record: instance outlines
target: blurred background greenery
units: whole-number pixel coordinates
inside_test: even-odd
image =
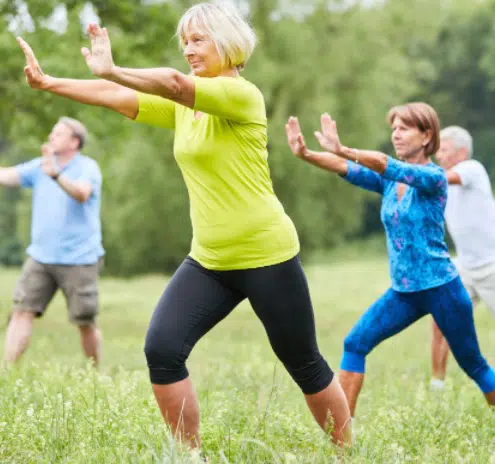
[[[243,75],[257,85],[264,94],[269,122],[269,161],[275,190],[298,229],[304,254],[323,254],[345,242],[365,240],[382,231],[379,219],[379,198],[345,184],[341,179],[295,160],[286,147],[284,125],[289,115],[298,115],[311,145],[316,146],[310,134],[318,126],[320,113],[327,110],[338,122],[343,143],[356,147],[390,150],[386,113],[391,106],[413,100],[425,100],[437,109],[443,125],[459,124],[471,131],[475,141],[475,157],[485,164],[490,174],[495,173],[495,161],[490,157],[495,148],[495,48],[495,0],[402,0],[370,1],[250,0],[237,3],[248,16],[259,36],[259,44]],[[0,1],[0,165],[8,166],[39,156],[39,147],[62,114],[81,119],[92,134],[84,153],[98,160],[104,175],[102,214],[107,273],[124,276],[150,272],[167,272],[174,268],[188,251],[191,237],[187,193],[173,156],[173,132],[137,125],[103,109],[75,104],[65,99],[29,89],[23,75],[24,58],[14,39],[20,33],[33,47],[46,74],[62,77],[90,78],[89,72],[79,50],[88,43],[83,24],[96,15],[109,30],[116,64],[131,67],[169,66],[188,71],[174,36],[177,20],[192,1],[150,1],[96,0],[92,2],[48,0]],[[0,264],[17,265],[22,261],[29,238],[30,202],[28,191],[0,189]]]

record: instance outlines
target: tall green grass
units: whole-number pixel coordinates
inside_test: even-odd
[[[201,405],[203,448],[212,463],[323,463],[327,462],[372,463],[495,463],[495,412],[487,407],[480,392],[451,359],[446,390],[440,394],[429,391],[429,318],[425,318],[403,333],[379,346],[367,359],[367,377],[357,410],[357,436],[353,449],[343,454],[334,448],[314,422],[298,389],[273,354],[261,325],[247,304],[243,304],[198,343],[187,364],[198,391]],[[69,325],[63,299],[58,295],[44,318],[36,322],[32,345],[16,368],[0,370],[0,463],[162,463],[197,462],[186,451],[177,447],[165,428],[152,395],[142,346],[150,315],[166,283],[163,276],[148,276],[130,280],[102,279],[100,324],[104,337],[103,362],[97,372],[87,364],[81,352],[77,330]],[[306,267],[315,308],[320,349],[334,369],[338,368],[344,337],[359,316],[389,285],[386,259],[376,254],[342,249],[339,253],[322,257],[314,264]],[[495,321],[483,305],[475,313],[480,342],[485,356],[495,365]],[[0,302],[0,326],[7,317],[18,270],[1,270],[2,292]]]

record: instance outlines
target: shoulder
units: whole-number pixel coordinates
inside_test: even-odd
[[[88,156],[79,153],[78,158],[78,164],[87,169],[89,169],[93,171],[100,172],[100,169],[98,164],[96,160]]]
[[[441,179],[447,180],[447,175],[445,169],[438,165],[432,162],[424,166],[432,173],[436,176]]]
[[[263,99],[263,95],[257,86],[243,77],[239,76],[234,77],[224,76],[218,76],[214,77],[194,77],[195,82],[198,87],[209,86],[217,86],[222,88],[227,92],[232,95],[233,93],[241,95],[245,97],[252,98]]]
[[[32,176],[36,175],[38,171],[41,171],[41,157],[39,157],[16,165],[15,168],[22,177]]]
[[[248,80],[241,76],[240,76],[234,79],[236,83],[243,88],[248,90],[260,96],[262,96],[262,94],[259,88],[252,82]]]
[[[447,191],[449,186],[448,181],[447,174],[444,168],[432,162],[424,166],[430,171],[428,176],[434,184],[436,194],[443,196]]]
[[[18,165],[26,168],[33,168],[41,167],[41,157],[37,157],[37,158],[32,159]]]
[[[245,92],[250,96],[253,98],[264,102],[264,98],[262,93],[260,89],[253,83],[249,81],[242,77],[238,77],[236,80],[236,84]]]
[[[443,174],[444,176],[445,174],[445,169],[440,166],[432,161],[427,164],[426,163],[426,167]]]
[[[451,168],[457,172],[469,171],[472,172],[486,172],[486,170],[482,164],[478,161],[476,160],[470,159],[461,162],[454,166],[455,167]]]

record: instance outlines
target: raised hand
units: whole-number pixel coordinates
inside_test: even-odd
[[[297,118],[291,116],[285,126],[288,142],[290,148],[293,154],[301,158],[305,158],[309,157],[309,155],[300,127],[299,123]]]
[[[41,158],[41,168],[43,172],[47,175],[51,177],[55,176],[59,171],[56,161],[55,154],[53,147],[48,143],[44,143],[41,148],[42,157]]]
[[[321,132],[316,130],[315,135],[321,147],[326,151],[339,155],[342,149],[342,145],[339,139],[336,122],[332,119],[328,113],[324,113],[321,117]]]
[[[87,64],[93,75],[104,78],[110,75],[114,66],[110,40],[106,28],[100,28],[100,26],[94,23],[90,23],[88,26],[88,32],[91,43],[91,51],[85,47],[81,49],[81,51],[86,60]]]
[[[26,80],[29,86],[36,89],[42,89],[46,81],[47,77],[43,72],[38,62],[32,49],[27,42],[22,39],[21,37],[17,37],[17,41],[26,58],[26,65],[24,68],[24,72],[26,76]]]

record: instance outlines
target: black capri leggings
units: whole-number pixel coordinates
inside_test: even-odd
[[[243,270],[215,271],[206,269],[190,257],[186,258],[176,271],[160,299],[152,317],[146,337],[145,351],[152,384],[171,384],[187,378],[188,372],[185,363],[192,349],[199,339],[230,313],[243,299],[248,298],[256,314],[264,326],[274,351],[294,380],[305,394],[318,393],[329,385],[333,377],[333,372],[321,355],[317,346],[313,310],[306,278],[297,255],[288,261],[278,264],[259,268]]]

